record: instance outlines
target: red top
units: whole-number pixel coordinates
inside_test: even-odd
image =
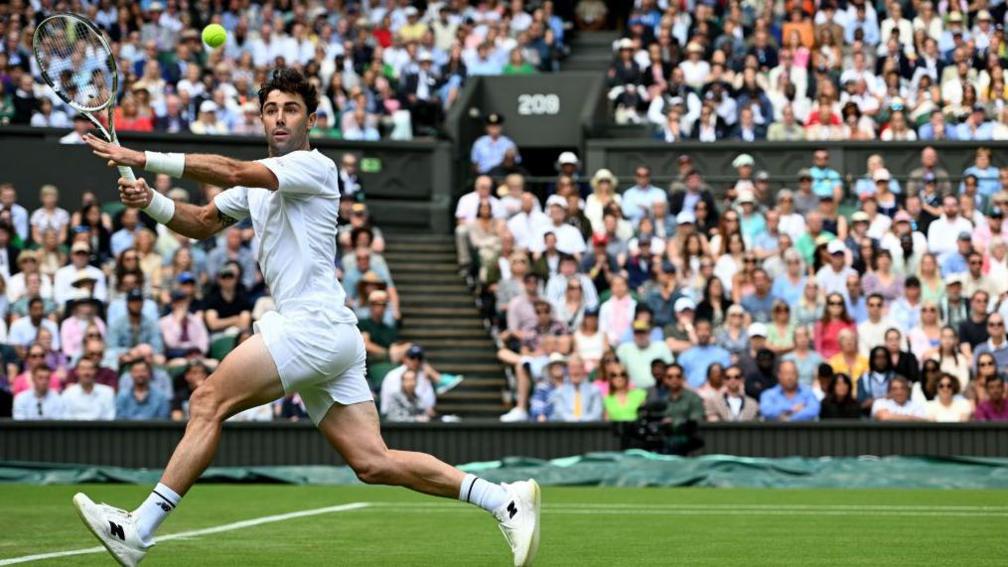
[[[856,325],[852,322],[846,323],[839,319],[835,319],[825,325],[820,321],[815,323],[813,336],[815,349],[824,359],[828,359],[840,351],[838,336],[843,329],[849,329],[856,333]]]

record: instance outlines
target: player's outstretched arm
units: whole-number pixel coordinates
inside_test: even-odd
[[[238,221],[220,211],[213,202],[203,206],[199,206],[187,203],[176,202],[172,213],[165,224],[174,231],[188,237],[203,240]],[[120,177],[119,184],[121,202],[128,207],[148,210],[155,196],[154,189],[149,186],[143,178],[132,180]],[[167,198],[159,196],[162,200]],[[159,215],[154,214],[155,218]]]
[[[83,137],[96,156],[107,160],[109,167],[120,165],[144,169],[159,173],[165,173],[177,178],[182,177],[227,188],[241,186],[277,190],[280,182],[271,170],[258,162],[238,160],[214,154],[164,154],[153,152],[142,152],[107,142],[97,137],[87,134]]]

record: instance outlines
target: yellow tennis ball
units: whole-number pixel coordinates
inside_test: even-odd
[[[209,46],[213,48],[216,48],[224,44],[226,37],[226,31],[224,27],[215,23],[206,26],[202,32],[202,41]]]

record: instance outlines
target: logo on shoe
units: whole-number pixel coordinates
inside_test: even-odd
[[[163,502],[162,502],[158,504],[162,509],[162,510],[166,512],[170,512],[171,511],[171,507],[167,504]]]
[[[113,536],[118,537],[120,540],[125,541],[125,535],[123,526],[115,523],[109,520],[110,530],[110,535]]]
[[[507,510],[509,514],[509,519],[513,518],[516,514],[518,510],[514,501],[512,501],[507,505]]]

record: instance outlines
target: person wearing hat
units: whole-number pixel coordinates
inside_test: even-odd
[[[229,132],[226,124],[218,118],[219,107],[214,101],[207,99],[200,103],[197,120],[190,124],[190,131],[195,134],[220,135],[228,134]]]
[[[390,410],[390,402],[394,393],[400,391],[403,377],[408,373],[416,374],[416,394],[420,401],[420,406],[425,410],[433,410],[436,403],[436,396],[449,390],[442,388],[442,383],[447,384],[446,379],[451,383],[451,388],[461,382],[461,376],[450,375],[440,373],[427,361],[425,350],[418,344],[406,343],[406,349],[400,354],[401,364],[388,371],[381,380],[380,393],[380,411],[383,415]]]
[[[62,305],[76,297],[77,291],[74,284],[82,270],[95,280],[93,298],[103,302],[107,301],[108,295],[105,274],[99,269],[89,264],[91,257],[91,248],[86,242],[78,241],[71,246],[70,263],[56,271],[54,281],[53,296],[58,305]]]
[[[107,339],[108,347],[112,352],[117,353],[122,361],[129,359],[131,350],[140,345],[147,345],[155,355],[160,356],[163,352],[163,342],[157,318],[150,317],[142,311],[146,300],[143,292],[138,289],[132,289],[126,295],[126,311],[124,315],[109,321],[109,330]]]
[[[417,65],[406,67],[400,80],[400,90],[405,99],[405,106],[410,112],[413,131],[415,135],[421,136],[428,133],[436,134],[438,126],[443,119],[443,106],[439,95],[439,91],[444,83],[434,67],[434,59],[431,53],[425,49],[417,57]],[[410,20],[417,26],[426,26],[414,17]],[[404,25],[400,30],[401,33],[408,26]]]
[[[85,115],[81,113],[76,113],[72,119],[72,124],[73,130],[60,138],[59,144],[71,145],[84,144],[83,135],[91,129],[92,124]]]
[[[567,374],[567,357],[558,352],[554,352],[549,355],[544,372],[544,380],[537,383],[529,401],[528,420],[536,422],[547,422],[555,419],[554,394],[564,385]]]
[[[696,344],[696,338],[694,326],[696,311],[696,303],[688,297],[679,297],[674,304],[675,314],[675,320],[665,325],[663,330],[666,341],[672,353],[677,356],[687,349]]]
[[[609,169],[601,168],[596,171],[590,182],[592,193],[588,195],[585,201],[584,213],[591,223],[594,233],[604,232],[603,215],[604,210],[610,203],[621,204],[622,197],[617,192],[618,179]]]
[[[216,278],[216,284],[210,294],[206,297],[205,304],[206,308],[205,315],[207,327],[211,334],[222,332],[234,328],[240,330],[249,328],[251,324],[251,312],[252,306],[247,297],[243,286],[239,283],[240,269],[236,262],[228,262],[219,271]]]
[[[706,319],[698,319],[693,326],[696,342],[679,354],[677,361],[683,368],[687,382],[690,388],[696,389],[703,385],[706,380],[707,369],[713,364],[719,364],[724,368],[728,368],[731,364],[731,356],[728,350],[717,344],[713,340],[713,328],[711,322]]]
[[[969,309],[966,298],[971,296],[963,294],[963,274],[949,274],[944,281],[944,292],[937,300],[940,318],[943,324],[958,330],[961,323],[968,320],[969,314]],[[960,337],[961,342],[966,340]]]
[[[635,226],[639,223],[640,219],[650,214],[652,204],[657,200],[667,201],[667,193],[651,183],[651,168],[644,164],[639,164],[634,171],[634,177],[635,183],[624,191],[621,202],[621,208],[624,216]]]
[[[827,246],[827,251],[830,256],[830,261],[817,272],[815,277],[821,288],[825,294],[838,293],[847,298],[847,277],[851,274],[857,275],[856,271],[849,266],[847,258],[848,251],[842,240],[834,239]]]
[[[655,381],[650,371],[651,362],[656,359],[660,359],[670,364],[674,359],[668,345],[663,341],[654,341],[651,336],[652,328],[651,324],[643,319],[635,319],[632,324],[633,340],[619,345],[616,350],[617,357],[627,370],[632,386],[639,388],[647,388],[653,386]]]
[[[516,144],[509,138],[502,133],[504,120],[503,116],[497,113],[489,113],[485,119],[485,134],[477,139],[471,149],[470,156],[474,172],[481,174],[487,173],[495,166],[503,161],[505,152],[510,149],[515,152],[516,162],[521,162],[521,157]]]
[[[159,326],[163,338],[165,350],[165,355],[169,360],[179,358],[188,358],[194,352],[204,356],[209,350],[209,334],[202,318],[190,313],[189,306],[189,296],[181,290],[174,290],[170,296],[170,312],[160,319]]]
[[[690,41],[686,47],[686,60],[682,61],[678,66],[682,69],[684,83],[699,93],[710,75],[710,63],[704,59],[704,47],[698,43]]]
[[[538,258],[547,250],[546,237],[551,234],[556,238],[555,248],[559,253],[571,255],[579,260],[586,251],[586,246],[584,238],[579,230],[566,222],[568,217],[568,202],[564,197],[554,194],[549,197],[546,202],[547,214],[550,220],[549,224],[540,228],[537,234],[529,243],[529,250]]]
[[[971,108],[965,120],[956,126],[956,139],[960,140],[983,141],[990,141],[993,137],[994,123],[987,120],[985,106],[980,103],[975,103]]]

